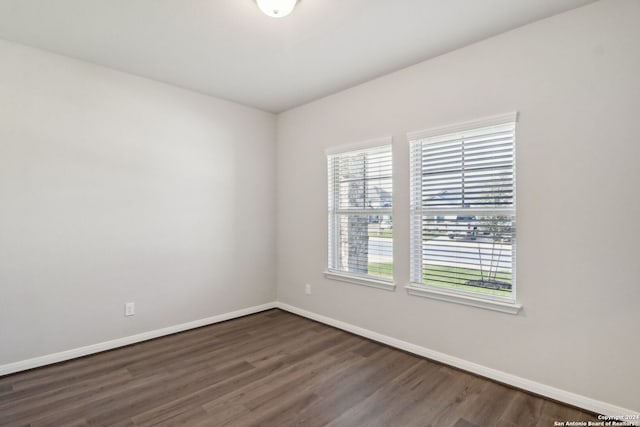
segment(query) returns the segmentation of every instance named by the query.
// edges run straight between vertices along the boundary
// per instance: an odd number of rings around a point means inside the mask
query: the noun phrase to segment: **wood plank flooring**
[[[595,421],[594,416],[368,340],[279,310],[271,310],[253,315],[66,362],[0,378],[0,426],[312,426],[417,426],[422,427],[553,426],[554,421]]]

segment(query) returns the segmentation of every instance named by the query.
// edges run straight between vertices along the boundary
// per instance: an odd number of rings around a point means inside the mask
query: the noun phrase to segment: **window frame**
[[[517,240],[514,233],[511,254],[512,284],[511,295],[505,296],[485,294],[440,286],[415,282],[416,277],[422,277],[422,253],[423,249],[422,222],[423,218],[429,216],[425,213],[432,211],[435,216],[441,215],[443,211],[447,211],[450,215],[459,215],[463,212],[477,215],[483,212],[493,215],[502,212],[513,216],[514,226],[514,232],[517,233],[516,198],[517,181],[516,174],[516,135],[518,116],[518,112],[513,112],[480,119],[414,132],[407,133],[407,140],[410,147],[410,162],[418,161],[422,162],[422,144],[420,148],[419,160],[414,159],[415,152],[414,144],[421,144],[423,140],[430,138],[437,138],[452,134],[469,132],[495,126],[513,124],[513,202],[509,208],[457,208],[431,209],[415,206],[415,201],[420,200],[424,184],[417,185],[414,181],[416,177],[411,166],[410,177],[411,181],[410,188],[411,205],[409,214],[411,227],[410,234],[410,281],[406,288],[409,295],[424,297],[492,310],[510,314],[518,314],[523,306],[517,302],[516,283],[516,266]]]
[[[355,273],[332,268],[335,263],[331,258],[339,250],[340,240],[333,235],[339,230],[334,224],[336,215],[355,214],[391,216],[391,229],[393,229],[393,138],[389,136],[369,140],[330,148],[325,151],[327,166],[327,198],[328,204],[327,215],[327,267],[323,274],[325,278],[342,282],[366,286],[389,291],[394,291],[396,287],[394,279],[393,264],[394,257],[392,248],[392,277],[388,278],[375,275]],[[364,209],[341,209],[338,207],[339,196],[333,192],[335,175],[331,168],[332,157],[388,147],[390,153],[391,171],[391,190],[392,206],[388,208]],[[393,236],[390,241],[393,247]]]

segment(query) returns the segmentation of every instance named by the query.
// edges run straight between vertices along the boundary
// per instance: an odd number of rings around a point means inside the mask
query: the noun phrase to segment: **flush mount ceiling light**
[[[284,17],[290,14],[293,10],[298,0],[256,0],[258,6],[262,12],[271,17],[278,18]]]

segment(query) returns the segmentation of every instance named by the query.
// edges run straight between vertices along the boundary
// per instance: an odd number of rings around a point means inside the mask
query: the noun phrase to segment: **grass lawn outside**
[[[508,290],[489,289],[477,286],[468,286],[467,283],[471,280],[479,280],[482,273],[486,281],[489,272],[486,269],[483,273],[478,269],[446,266],[426,265],[423,274],[423,283],[425,284],[486,294],[502,296],[511,296],[512,292]],[[492,279],[508,283],[512,283],[512,277],[510,272],[503,270],[499,270],[498,272],[492,271]],[[447,278],[439,277],[446,274]]]
[[[381,229],[377,230],[369,229],[368,234],[369,237],[371,237],[392,238],[392,229]]]
[[[504,296],[511,296],[513,292],[505,290],[488,289],[476,286],[470,286],[466,284],[471,280],[479,280],[481,273],[480,269],[428,265],[423,275],[423,282],[424,284],[485,294]],[[393,267],[392,263],[380,263],[372,262],[368,264],[368,274],[385,278],[393,278]],[[504,282],[511,283],[512,279],[511,273],[505,270],[497,271],[495,279]],[[443,278],[437,276],[440,272],[447,273],[447,282],[442,282]],[[485,278],[489,272],[485,271],[484,274]]]
[[[368,265],[368,273],[371,275],[377,276],[385,278],[393,278],[393,263],[382,263],[370,262]]]

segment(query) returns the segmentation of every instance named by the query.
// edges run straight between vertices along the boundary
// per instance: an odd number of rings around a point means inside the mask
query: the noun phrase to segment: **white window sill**
[[[523,306],[514,302],[508,302],[495,300],[449,291],[442,290],[431,287],[411,283],[406,288],[409,295],[424,297],[444,301],[456,303],[510,314],[515,315],[519,313]]]
[[[325,278],[333,280],[355,284],[365,286],[391,291],[395,291],[396,286],[392,280],[388,280],[364,276],[354,275],[340,272],[326,271],[324,273]]]

